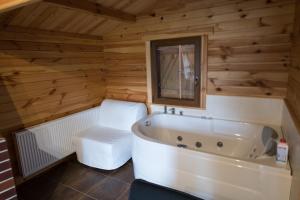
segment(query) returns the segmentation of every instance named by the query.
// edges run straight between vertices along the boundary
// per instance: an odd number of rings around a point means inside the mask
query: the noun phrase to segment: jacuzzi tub
[[[133,126],[134,140],[132,156],[133,160],[135,178],[140,178],[158,184],[186,192],[205,199],[224,200],[289,200],[291,181],[291,173],[289,165],[277,163],[274,156],[265,155],[266,147],[262,141],[262,134],[265,126],[257,124],[206,118],[155,113],[149,116],[145,119],[140,120]],[[281,131],[279,127],[272,127],[281,138]]]

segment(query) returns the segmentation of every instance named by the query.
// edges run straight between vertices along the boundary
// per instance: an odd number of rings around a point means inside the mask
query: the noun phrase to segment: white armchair
[[[81,132],[73,137],[73,144],[75,147],[78,161],[89,166],[101,169],[110,170],[115,169],[123,165],[131,158],[132,142],[132,137],[131,126],[137,121],[147,115],[147,111],[146,106],[142,103],[138,103],[113,100],[104,100],[101,105],[99,110],[99,123]]]

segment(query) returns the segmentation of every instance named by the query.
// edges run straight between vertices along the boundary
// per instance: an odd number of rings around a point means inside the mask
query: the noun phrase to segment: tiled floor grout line
[[[45,177],[49,180],[53,181],[57,181],[58,183],[59,184],[60,184],[68,188],[78,192],[81,194],[82,194],[90,198],[96,200],[100,200],[98,199],[93,197],[86,193],[88,192],[95,187],[91,187],[87,192],[83,192],[69,185],[65,184],[58,180],[47,177]],[[101,183],[106,180],[109,176],[100,172],[99,173],[104,176],[103,180],[99,181],[100,182],[96,184],[96,185],[100,183]],[[93,172],[93,169],[88,168],[86,169],[90,172]]]
[[[72,186],[61,183],[60,184],[68,188],[78,192],[82,194],[83,194],[83,195],[95,200],[99,200],[98,199],[93,197],[88,194],[76,189],[77,188],[73,188]]]
[[[127,185],[127,188],[120,194],[116,200],[117,200],[121,199],[124,194],[130,189],[130,186],[131,184],[121,179],[114,177],[112,176],[118,172],[114,171],[108,174],[105,174],[101,172],[98,172],[92,168],[89,168],[87,169],[93,173],[99,173],[105,177],[105,178],[98,183],[96,184],[92,187],[85,193],[83,193],[87,195],[86,196],[90,197],[90,195],[86,194],[90,191],[99,184],[100,184],[105,181],[106,181],[107,178],[110,178],[117,181],[122,182],[122,183]],[[95,199],[94,197],[93,199]],[[99,200],[98,198],[97,200]]]
[[[130,186],[125,190],[124,190],[116,200],[118,200],[122,198],[123,196],[123,194],[124,196],[129,189],[130,191]]]
[[[114,177],[109,177],[115,180],[119,181],[125,184],[130,186],[131,185],[127,182],[118,178]]]
[[[132,170],[133,166],[130,162],[117,169],[113,170],[101,170],[94,168],[89,167],[85,165],[80,164],[80,166],[75,166],[79,163],[75,162],[71,162],[68,165],[58,169],[58,173],[54,170],[54,174],[50,175],[45,176],[45,181],[52,181],[56,188],[60,185],[68,189],[73,191],[72,194],[77,195],[78,198],[81,199],[89,198],[91,200],[102,200],[102,195],[96,195],[96,197],[93,193],[87,194],[93,190],[97,191],[97,187],[102,188],[102,184],[119,181],[120,187],[122,186],[119,191],[115,196],[115,200],[122,200],[130,189],[130,183],[133,178],[131,169]],[[76,173],[78,171],[78,175],[82,176],[87,175],[93,177],[95,181],[86,188],[82,188],[82,192],[80,187],[76,190],[76,185],[72,186],[72,183],[65,182],[62,175],[66,176],[65,170],[70,169],[74,169]],[[81,168],[79,171],[77,170],[78,167]],[[60,170],[64,170],[61,173]]]
[[[69,185],[64,184],[59,181],[59,183],[74,190],[86,195],[86,196],[90,197],[90,195],[86,194],[90,191],[99,184],[100,184],[106,180],[108,178],[110,178],[121,182],[127,185],[128,186],[129,186],[131,185],[127,182],[118,178],[111,176],[117,172],[115,171],[108,174],[105,174],[101,172],[98,172],[92,168],[87,168],[88,171],[94,173],[95,173],[95,172],[100,174],[104,176],[105,178],[97,183],[94,187],[92,187],[85,193],[76,189]],[[93,199],[95,199],[94,196]],[[125,192],[127,191],[126,189]],[[97,198],[96,200],[98,200]]]
[[[106,175],[104,175],[105,177],[104,179],[100,181],[92,187],[85,193],[81,192],[79,192],[85,194],[87,195],[86,196],[90,197],[90,195],[88,195],[87,193],[93,189],[99,184],[100,184],[105,181],[106,181],[107,178],[110,178],[121,182],[127,185],[127,186],[126,190],[123,191],[117,199],[120,199],[124,193],[125,194],[127,191],[128,189],[129,191],[130,185],[130,184],[124,181],[117,178]],[[74,187],[70,186],[68,187],[72,188]],[[75,188],[73,189],[77,191]],[[93,199],[95,199],[94,197]]]
[[[93,189],[99,184],[102,184],[108,177],[107,176],[102,180],[98,182],[98,183],[93,186],[88,190],[85,192],[87,193],[91,191]]]
[[[116,173],[118,172],[115,171],[108,174],[108,175],[101,172],[99,172],[100,174],[106,177],[108,177],[119,181],[128,185],[131,185],[129,183],[123,180],[116,177],[111,176]],[[94,172],[98,173],[98,172],[93,170],[92,168],[90,169],[89,167],[88,170]]]

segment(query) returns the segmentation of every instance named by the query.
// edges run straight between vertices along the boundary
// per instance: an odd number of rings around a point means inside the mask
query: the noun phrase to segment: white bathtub
[[[269,156],[265,154],[265,147],[262,142],[262,135],[263,125],[223,120],[202,118],[197,117],[163,114],[157,113],[139,121],[132,127],[134,134],[133,155],[134,173],[136,178],[140,178],[155,183],[183,191],[205,199],[224,200],[288,200],[289,198],[291,183],[291,173],[289,165],[283,165],[275,162],[275,156]],[[282,133],[279,127],[273,127],[281,138]]]

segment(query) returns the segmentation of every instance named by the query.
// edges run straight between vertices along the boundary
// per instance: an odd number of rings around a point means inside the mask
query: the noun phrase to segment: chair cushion
[[[86,165],[97,168],[109,170],[115,169],[121,166],[128,161],[131,157],[132,137],[132,133],[129,131],[120,130],[101,126],[97,125],[79,133],[77,136],[73,137],[73,143],[76,149],[78,161]]]
[[[102,102],[102,103],[100,107],[100,120],[99,124],[102,126],[124,130],[131,131],[131,128],[134,123],[147,115],[147,109],[145,105],[146,104],[131,102],[115,100],[107,99]]]

